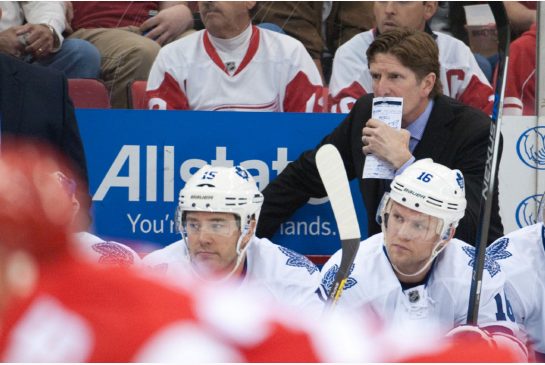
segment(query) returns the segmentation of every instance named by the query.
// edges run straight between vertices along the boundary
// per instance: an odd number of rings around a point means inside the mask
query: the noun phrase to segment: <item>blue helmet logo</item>
[[[241,177],[243,179],[247,181],[249,181],[249,175],[248,171],[241,167],[242,166],[237,165],[236,167],[235,165],[235,170],[237,175]]]
[[[517,142],[517,153],[520,159],[528,166],[532,168],[541,170],[545,169],[545,127],[533,127],[522,133]]]
[[[456,171],[456,181],[461,190],[464,191],[465,187],[463,175],[458,171],[457,173]]]
[[[540,193],[536,195],[532,195],[526,198],[520,202],[516,209],[516,221],[517,225],[521,228],[527,226],[532,225],[538,222],[538,214],[537,212],[540,205],[542,196]]]

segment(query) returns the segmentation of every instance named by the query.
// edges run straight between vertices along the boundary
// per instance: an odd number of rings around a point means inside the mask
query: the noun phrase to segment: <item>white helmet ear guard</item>
[[[390,198],[400,204],[413,210],[441,219],[443,223],[440,235],[441,239],[448,239],[453,229],[457,227],[459,220],[464,217],[466,205],[464,179],[462,173],[456,169],[452,170],[428,158],[416,161],[401,174],[395,177],[391,184]]]
[[[375,219],[378,224],[381,225],[385,219],[384,214],[386,206],[389,200],[390,196],[389,192],[385,192],[380,202],[376,212]]]
[[[242,231],[247,230],[253,217],[257,221],[263,201],[263,196],[259,191],[254,179],[248,171],[240,166],[224,167],[205,165],[194,174],[187,182],[184,188],[180,190],[178,208],[176,214],[177,227],[181,228],[182,221],[185,212],[191,211],[225,213],[233,213],[240,221]]]

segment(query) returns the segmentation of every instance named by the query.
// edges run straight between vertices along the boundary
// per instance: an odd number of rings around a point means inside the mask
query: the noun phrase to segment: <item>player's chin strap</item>
[[[186,246],[187,257],[189,262],[192,273],[199,279],[203,281],[211,282],[216,284],[220,284],[230,279],[244,260],[246,251],[251,243],[251,237],[250,239],[244,248],[241,249],[242,241],[247,234],[249,230],[247,227],[246,229],[242,230],[241,234],[237,242],[236,249],[237,257],[236,262],[234,266],[230,272],[224,276],[218,279],[214,280],[209,277],[211,276],[204,277],[194,268],[189,251],[187,237],[186,233],[182,232],[183,239]]]

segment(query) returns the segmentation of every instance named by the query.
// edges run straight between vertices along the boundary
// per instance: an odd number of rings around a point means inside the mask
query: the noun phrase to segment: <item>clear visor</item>
[[[387,230],[401,239],[423,241],[438,240],[443,228],[443,220],[408,208],[390,199],[384,211],[384,223]]]
[[[230,237],[236,233],[240,233],[240,226],[236,219],[225,219],[199,220],[189,217],[182,221],[182,228],[186,235],[190,238],[196,237],[202,235],[206,235],[226,237]]]

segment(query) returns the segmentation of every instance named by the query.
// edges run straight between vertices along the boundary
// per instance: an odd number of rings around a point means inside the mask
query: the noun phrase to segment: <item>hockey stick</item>
[[[476,250],[473,268],[467,318],[467,323],[471,325],[477,325],[485,257],[492,206],[493,194],[498,166],[501,123],[505,88],[509,56],[510,28],[505,8],[502,2],[490,1],[489,4],[495,19],[498,37],[498,50],[499,56],[497,72],[497,77],[494,94],[494,102],[487,155],[483,180],[479,218],[479,225],[475,244]]]
[[[342,159],[338,150],[332,144],[326,144],[319,149],[316,155],[316,162],[319,173],[329,198],[338,228],[341,241],[342,254],[340,266],[337,272],[326,303],[326,310],[331,309],[340,297],[349,274],[357,252],[359,248],[361,237],[359,226],[346,173]]]

